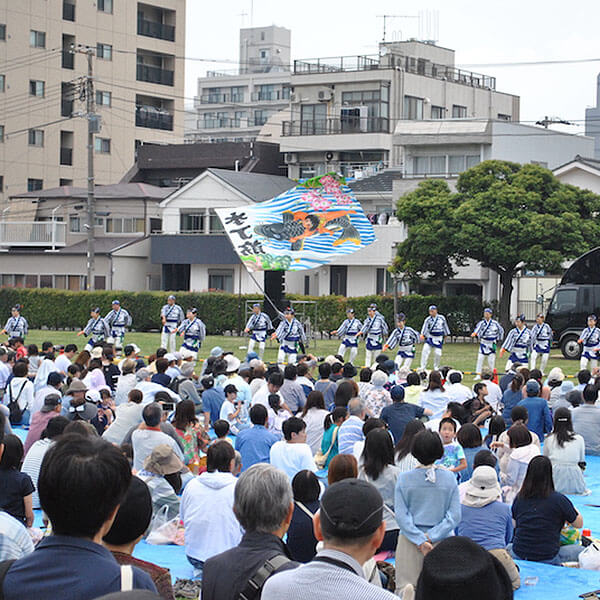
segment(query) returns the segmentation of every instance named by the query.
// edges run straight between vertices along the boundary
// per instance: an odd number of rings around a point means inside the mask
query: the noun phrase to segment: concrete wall
[[[577,186],[579,188],[591,191],[597,194],[600,194],[600,177],[597,172],[593,173],[579,168],[574,168],[556,177],[563,183]]]

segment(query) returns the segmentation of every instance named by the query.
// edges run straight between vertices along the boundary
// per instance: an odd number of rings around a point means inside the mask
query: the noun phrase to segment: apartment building
[[[279,132],[277,123],[263,129],[263,134],[280,137],[281,151],[286,153],[289,178],[310,177],[334,170],[350,177],[356,174],[371,175],[386,167],[401,167],[404,159],[401,153],[394,152],[393,133],[397,123],[404,120],[485,118],[519,122],[519,97],[496,90],[496,78],[455,67],[455,51],[428,42],[410,41],[381,43],[378,56],[351,56],[295,60],[292,68],[290,101],[291,119],[283,121]]]
[[[186,142],[249,142],[255,140],[267,120],[280,111],[289,107],[291,30],[273,25],[268,27],[245,28],[240,30],[239,68],[231,71],[208,71],[207,76],[198,79],[198,92],[195,98],[193,114],[188,113],[185,136]]]
[[[95,52],[92,60],[95,112],[100,118],[100,125],[94,141],[96,183],[105,184],[117,182],[133,163],[136,147],[143,142],[182,142],[183,134],[185,0],[28,0],[24,2],[0,0],[0,203],[6,203],[12,195],[60,186],[87,186],[87,120],[81,117],[86,109],[83,79],[88,73],[87,55],[74,50],[90,47]],[[25,218],[9,208],[2,217],[13,221]]]

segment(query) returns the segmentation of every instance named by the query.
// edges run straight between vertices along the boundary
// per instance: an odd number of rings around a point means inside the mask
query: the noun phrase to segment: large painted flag
[[[330,263],[333,259],[352,253],[373,243],[375,239],[373,227],[344,179],[334,174],[329,174],[307,180],[271,200],[252,205],[233,208],[215,209],[238,255],[249,271],[278,270],[298,271],[313,268]]]

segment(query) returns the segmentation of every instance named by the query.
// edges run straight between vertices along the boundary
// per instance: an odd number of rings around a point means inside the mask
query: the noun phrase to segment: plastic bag
[[[581,569],[596,570],[600,570],[600,548],[593,543],[583,550],[579,555],[579,564]]]
[[[581,541],[581,534],[579,530],[575,528],[571,525],[565,525],[562,529],[560,535],[560,546],[579,544]]]
[[[176,543],[177,536],[180,519],[179,516],[169,519],[168,516],[169,507],[165,505],[153,517],[146,540],[147,543],[155,545],[163,545]]]

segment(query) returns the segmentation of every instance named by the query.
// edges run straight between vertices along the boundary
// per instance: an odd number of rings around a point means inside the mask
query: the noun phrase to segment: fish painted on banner
[[[349,254],[369,245],[375,240],[374,229],[344,179],[334,174],[327,174],[304,182],[271,200],[248,206],[216,210],[239,257],[250,271],[273,270],[304,270],[327,264],[337,257]]]

